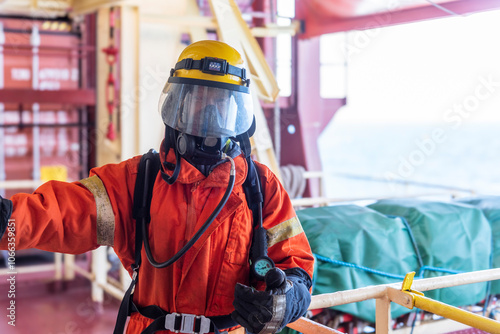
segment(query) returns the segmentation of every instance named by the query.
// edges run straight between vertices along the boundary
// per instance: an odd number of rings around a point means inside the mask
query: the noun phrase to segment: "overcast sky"
[[[348,38],[349,55],[348,78],[348,105],[342,109],[336,117],[336,121],[375,122],[413,122],[424,123],[457,122],[459,117],[463,122],[500,122],[500,11],[491,11],[467,16],[446,18],[402,25],[364,32],[350,32]]]

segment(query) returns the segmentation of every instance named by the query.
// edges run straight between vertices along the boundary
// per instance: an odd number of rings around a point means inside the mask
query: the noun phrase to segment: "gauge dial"
[[[260,279],[264,279],[264,278],[266,274],[270,269],[274,268],[274,263],[270,258],[266,257],[261,257],[256,260],[253,266],[253,270],[255,275]]]

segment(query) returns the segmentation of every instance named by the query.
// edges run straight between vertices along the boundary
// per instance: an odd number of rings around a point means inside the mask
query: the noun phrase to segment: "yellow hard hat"
[[[202,137],[232,137],[246,132],[251,126],[253,119],[253,111],[251,98],[243,60],[239,52],[224,42],[205,40],[194,43],[186,47],[179,57],[163,90],[160,99],[159,109],[165,124],[181,132]]]
[[[227,44],[217,41],[202,41],[196,42],[186,47],[179,57],[174,71],[174,76],[177,77],[214,81],[238,85],[247,85],[246,70],[243,66],[243,60],[239,52]]]

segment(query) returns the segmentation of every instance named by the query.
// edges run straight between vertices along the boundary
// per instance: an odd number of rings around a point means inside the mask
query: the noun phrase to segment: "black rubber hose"
[[[203,234],[213,222],[222,209],[226,203],[233,189],[235,181],[235,177],[234,173],[231,173],[229,180],[228,188],[226,190],[223,197],[215,209],[207,220],[203,225],[189,241],[188,243],[171,258],[164,262],[160,263],[155,260],[153,256],[150,248],[148,235],[147,228],[146,224],[142,224],[142,228],[144,239],[144,244],[147,257],[152,266],[156,268],[164,268],[174,263],[182,257],[196,242]]]

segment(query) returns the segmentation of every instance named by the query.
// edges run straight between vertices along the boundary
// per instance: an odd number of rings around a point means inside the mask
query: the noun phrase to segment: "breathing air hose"
[[[144,238],[145,251],[148,259],[152,266],[156,268],[164,268],[174,263],[178,260],[190,249],[209,227],[211,225],[226,203],[233,189],[235,181],[235,164],[232,158],[224,153],[222,156],[223,159],[229,159],[231,166],[229,182],[228,186],[221,200],[215,209],[202,226],[183,248],[168,260],[161,263],[156,261],[153,256],[150,248],[147,230],[147,224],[143,223],[142,226],[142,231]]]

